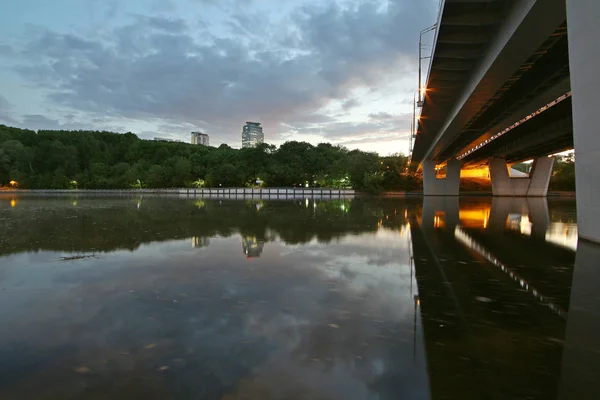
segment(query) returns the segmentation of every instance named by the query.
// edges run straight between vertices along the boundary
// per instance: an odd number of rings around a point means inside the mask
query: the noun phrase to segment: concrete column
[[[600,0],[567,0],[567,18],[569,42],[570,73],[571,79],[576,175],[578,227],[579,237],[600,243],[600,131],[598,123],[598,113],[600,109],[600,80],[597,75],[600,70],[600,54],[598,50],[598,42],[600,38]]]
[[[540,197],[545,197],[547,194],[550,180],[554,163],[554,157],[539,157],[534,161],[530,175],[530,184],[528,190],[527,196]]]
[[[510,178],[505,160],[500,158],[493,158],[489,160],[489,166],[492,189],[493,196],[526,196],[529,183],[529,178]]]
[[[453,159],[448,162],[446,168],[446,178],[440,179],[437,178],[435,169],[436,163],[432,160],[425,160],[422,165],[423,171],[423,190],[425,196],[459,196],[461,161],[459,160]]]
[[[489,165],[492,188],[492,192],[494,196],[514,196],[521,197],[530,196],[545,197],[547,194],[549,183],[551,176],[554,159],[549,157],[540,157],[534,160],[529,177],[510,178],[505,160],[500,158],[493,158],[489,160]]]

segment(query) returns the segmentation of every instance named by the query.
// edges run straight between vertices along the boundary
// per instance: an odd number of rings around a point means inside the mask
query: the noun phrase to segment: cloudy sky
[[[326,142],[387,154],[407,151],[412,99],[416,85],[418,31],[434,22],[439,0],[11,0],[4,0],[0,17],[0,123],[33,129],[102,129],[120,132],[132,131],[142,138],[164,137],[187,141],[191,130],[201,130],[211,135],[211,145],[226,143],[233,147],[241,147],[241,126],[248,120],[262,122],[266,141],[276,145],[292,139],[315,143]]]

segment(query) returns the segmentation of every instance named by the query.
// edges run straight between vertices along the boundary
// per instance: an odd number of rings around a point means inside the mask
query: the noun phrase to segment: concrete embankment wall
[[[106,195],[117,196],[122,195],[126,196],[147,194],[160,195],[175,195],[189,197],[210,198],[246,198],[250,197],[265,198],[345,198],[354,197],[355,193],[353,189],[302,188],[264,188],[260,189],[248,188],[203,188],[199,189],[189,188],[175,188],[173,189],[136,189],[114,190],[28,190],[3,191],[5,193],[30,194],[40,194],[73,195],[77,194],[86,195]]]

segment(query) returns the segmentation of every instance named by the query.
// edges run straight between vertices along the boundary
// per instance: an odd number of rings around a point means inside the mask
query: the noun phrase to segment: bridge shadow
[[[541,398],[589,398],[582,389],[580,395],[573,397],[573,387],[591,385],[600,365],[599,347],[594,340],[600,332],[600,297],[594,289],[600,281],[600,271],[594,265],[600,258],[600,250],[595,246],[580,242],[578,249],[557,245],[550,235],[552,224],[546,199],[495,198],[491,199],[459,199],[455,197],[429,197],[424,199],[421,213],[411,217],[411,232],[419,302],[424,330],[432,398],[480,399],[485,398]],[[579,362],[584,358],[590,361],[586,364]]]

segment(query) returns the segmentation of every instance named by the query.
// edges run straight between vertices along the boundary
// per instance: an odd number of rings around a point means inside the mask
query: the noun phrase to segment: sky
[[[241,148],[241,130],[246,121],[262,122],[266,143],[279,145],[288,140],[306,141],[314,144],[325,142],[386,155],[398,152],[407,153],[413,96],[417,86],[417,52],[419,31],[435,22],[439,0],[10,0],[4,0],[0,20],[0,124],[32,129],[107,130],[118,132],[132,132],[145,139],[160,137],[189,142],[191,131],[199,130],[209,134],[213,147],[225,143],[234,148]]]

